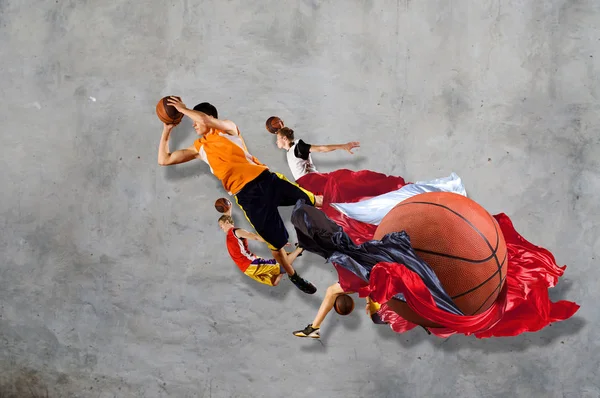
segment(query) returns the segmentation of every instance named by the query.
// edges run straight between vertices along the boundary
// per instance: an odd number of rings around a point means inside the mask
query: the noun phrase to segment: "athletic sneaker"
[[[320,329],[318,328],[313,328],[311,323],[305,329],[293,332],[294,335],[298,337],[320,338]]]
[[[290,281],[299,289],[305,293],[310,294],[314,294],[317,290],[317,289],[313,284],[302,278],[296,272],[294,275],[289,277]]]

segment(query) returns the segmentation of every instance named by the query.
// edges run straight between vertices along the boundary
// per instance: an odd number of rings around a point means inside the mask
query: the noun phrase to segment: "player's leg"
[[[322,207],[323,201],[322,195],[316,195],[309,191],[301,187],[296,183],[290,181],[281,173],[274,172],[274,187],[277,191],[277,195],[279,198],[278,206],[294,206],[299,199],[304,199],[307,203],[315,206],[316,207]]]
[[[277,208],[275,192],[270,188],[270,184],[268,180],[265,185],[255,187],[256,191],[262,194],[259,196],[242,192],[236,196],[236,201],[249,222],[255,230],[257,234],[263,238],[272,252],[273,257],[285,270],[293,284],[307,294],[313,294],[317,291],[316,287],[306,280],[300,277],[288,260],[287,253],[284,248],[288,241],[289,236]]]
[[[257,234],[265,240],[275,259],[283,268],[289,276],[291,282],[299,289],[308,294],[313,294],[318,290],[315,286],[307,280],[300,277],[288,259],[287,252],[283,249],[287,243],[289,236],[279,212],[275,206],[269,204],[267,200],[268,194],[261,206],[251,202],[246,203],[242,197],[235,197],[246,218]]]
[[[298,337],[303,337],[320,338],[320,326],[329,312],[333,309],[336,298],[340,295],[345,293],[347,294],[351,294],[351,292],[344,292],[338,282],[330,286],[329,286],[315,318],[305,329],[293,332],[294,335]]]
[[[321,324],[327,315],[333,308],[336,298],[340,295],[345,293],[338,282],[328,287],[324,300],[323,300],[316,316],[311,324],[316,328],[320,327]]]
[[[283,277],[286,273],[284,267],[278,264],[276,259],[272,259],[268,260],[263,260],[272,266],[276,266],[276,271],[274,268],[273,273],[274,277],[273,278],[273,286],[277,286]],[[294,260],[301,254],[304,249],[300,248],[296,248],[293,252],[287,253],[287,257],[290,264],[293,264]]]
[[[293,263],[296,259],[304,250],[303,248],[297,247],[295,250],[289,253],[287,253],[287,257],[290,264],[294,264]]]
[[[271,251],[273,256],[281,266],[285,269],[289,276],[290,281],[299,289],[304,292],[308,294],[313,294],[318,290],[313,284],[299,276],[297,272],[293,268],[291,264],[288,259],[287,252],[283,248],[279,248],[281,249]],[[292,273],[290,272],[290,268],[294,272]]]
[[[313,284],[299,276],[293,267],[287,252],[284,248],[288,241],[289,236],[278,210],[276,207],[270,207],[268,213],[265,217],[265,221],[264,226],[256,231],[267,243],[272,252],[274,258],[285,270],[289,276],[290,281],[298,288],[302,291],[308,294],[313,294],[318,290]],[[298,255],[296,253],[292,260]]]
[[[297,247],[294,251],[290,252],[286,252],[287,262],[292,268],[293,270],[293,264],[297,257],[301,255],[304,250],[303,248]],[[284,265],[278,265],[282,268],[282,272],[287,272],[284,267]],[[264,260],[267,261],[271,261],[278,262],[276,261],[278,260],[275,259],[271,260]]]
[[[286,273],[280,273],[279,275],[274,278],[273,282],[273,286],[277,286],[278,285],[285,274]]]

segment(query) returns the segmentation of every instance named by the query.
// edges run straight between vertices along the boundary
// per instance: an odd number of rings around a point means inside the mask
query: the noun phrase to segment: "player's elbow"
[[[238,128],[236,124],[233,121],[229,120],[224,120],[223,123],[226,131],[232,135],[238,135]]]
[[[162,157],[158,159],[158,165],[163,166],[168,166],[170,163],[168,158],[164,158]]]

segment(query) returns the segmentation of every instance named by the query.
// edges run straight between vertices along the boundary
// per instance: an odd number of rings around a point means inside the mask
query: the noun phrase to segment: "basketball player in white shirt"
[[[277,144],[278,148],[287,150],[287,161],[294,178],[296,180],[309,173],[318,172],[312,160],[311,153],[320,152],[328,152],[341,149],[345,150],[352,154],[352,149],[360,146],[358,142],[350,142],[343,144],[321,145],[313,145],[305,143],[302,139],[297,140],[295,139],[293,130],[284,126],[283,121],[279,118],[274,116],[269,118],[266,123],[266,127],[269,132],[277,135]]]

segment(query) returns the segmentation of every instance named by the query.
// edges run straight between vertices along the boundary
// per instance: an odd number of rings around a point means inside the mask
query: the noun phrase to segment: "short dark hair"
[[[285,127],[283,127],[277,131],[277,134],[279,134],[283,137],[288,139],[290,142],[294,141],[294,132],[291,128]]]
[[[218,113],[217,108],[213,105],[207,102],[204,102],[197,105],[193,108],[193,110],[201,112],[214,117],[214,118],[218,119]]]
[[[228,215],[222,215],[218,220],[218,222],[229,223],[233,225],[234,225],[234,221],[232,217]]]

